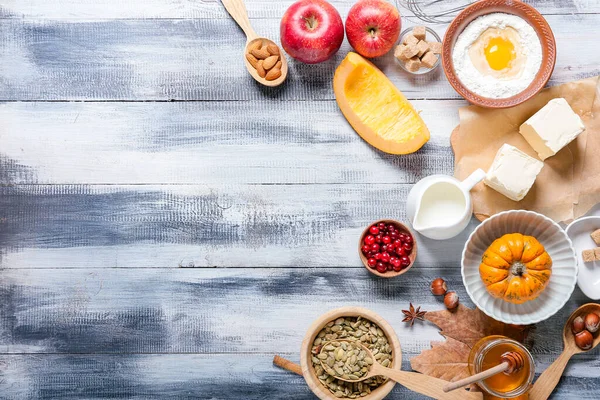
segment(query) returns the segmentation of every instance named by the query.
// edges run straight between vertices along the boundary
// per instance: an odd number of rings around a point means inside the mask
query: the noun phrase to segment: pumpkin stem
[[[526,271],[526,266],[522,263],[517,261],[512,265],[510,273],[511,272],[513,275],[518,276],[522,276]]]

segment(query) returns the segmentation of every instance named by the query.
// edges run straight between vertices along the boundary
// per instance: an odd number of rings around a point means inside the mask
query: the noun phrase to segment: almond
[[[274,55],[265,59],[263,63],[263,66],[265,70],[269,70],[277,63],[279,56]]]
[[[258,74],[261,78],[265,78],[266,74],[266,72],[264,68],[263,67],[263,60],[259,60],[256,68]]]
[[[253,49],[254,50],[259,50],[262,46],[262,41],[260,40],[256,40],[249,45],[247,49],[248,53],[251,53]]]
[[[252,66],[255,70],[257,67],[258,61],[253,55],[248,53],[247,55],[246,53],[246,57],[248,61]]]
[[[281,76],[281,70],[278,68],[271,68],[266,75],[266,80],[269,81],[275,80]]]
[[[272,55],[279,55],[279,50],[278,46],[277,46],[273,44],[268,44],[267,47],[268,52]]]
[[[278,61],[275,65],[274,68],[281,69],[282,63],[282,61]]]
[[[263,60],[269,57],[270,55],[267,50],[261,49],[254,49],[250,51],[251,54],[258,59]]]

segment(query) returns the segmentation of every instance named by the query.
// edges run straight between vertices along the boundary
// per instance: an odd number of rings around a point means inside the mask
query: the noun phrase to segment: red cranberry
[[[375,243],[375,237],[371,235],[367,235],[364,240],[364,243],[368,245],[373,245],[371,244]]]
[[[387,269],[387,267],[384,263],[380,262],[378,262],[376,267],[377,271],[381,273],[385,273]]]
[[[379,253],[376,253],[374,256],[375,259],[377,260],[381,260],[381,255],[383,254]]]
[[[407,255],[407,253],[403,247],[401,246],[399,247],[397,247],[395,252],[396,252],[397,255],[401,257]]]
[[[374,252],[378,252],[380,248],[379,244],[375,243],[370,246],[370,251]]]
[[[391,238],[388,236],[383,236],[382,241],[384,242],[382,243],[389,244],[391,242]]]
[[[404,256],[400,258],[402,267],[408,267],[410,264],[410,259],[406,256]]]
[[[381,230],[385,230],[386,228],[386,224],[382,222],[381,221],[378,225],[378,228]]]
[[[377,264],[377,260],[374,258],[369,258],[368,261],[368,266],[372,268],[375,268]]]
[[[395,228],[394,224],[391,223],[387,225],[387,229],[390,230],[390,229],[392,230],[396,229]]]
[[[392,240],[394,240],[398,239],[399,235],[397,231],[393,231],[388,234]]]
[[[402,270],[402,266],[399,264],[396,265],[395,263],[393,266],[393,270],[396,272],[398,272]]]
[[[379,228],[376,226],[374,225],[370,227],[369,231],[372,235],[376,235],[379,234]]]
[[[390,256],[389,264],[390,262],[390,264],[394,264],[397,261],[399,261],[399,259],[393,256]]]
[[[366,245],[363,245],[361,249],[364,255],[365,254],[366,254],[371,251],[371,247],[365,244]]]
[[[400,233],[399,236],[400,240],[403,240],[401,241],[406,242],[406,238],[409,236],[405,233]]]
[[[381,254],[381,261],[385,262],[385,263],[389,262],[390,258],[390,255],[386,252],[382,253]]]
[[[394,240],[393,244],[395,248],[400,248],[403,244],[403,242],[399,239],[395,239],[397,240]]]
[[[382,241],[382,236],[383,235],[379,234],[375,236],[375,239],[376,243],[381,243]]]
[[[408,243],[404,243],[403,245],[403,249],[408,253],[410,253],[413,247],[412,244]]]
[[[406,235],[406,237],[404,241],[406,243],[412,244],[413,243],[413,239],[410,235]]]
[[[388,263],[387,265],[387,269],[388,271],[392,271],[393,269],[393,265]]]
[[[401,267],[401,260],[397,258],[394,258],[393,262],[391,259],[390,263],[392,263],[395,267],[398,266],[396,267]]]

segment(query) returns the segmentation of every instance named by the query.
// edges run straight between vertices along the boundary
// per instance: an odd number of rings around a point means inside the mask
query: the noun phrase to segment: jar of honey
[[[501,363],[500,359],[504,353],[513,351],[520,353],[524,360],[523,368],[511,374],[503,373],[497,374],[478,383],[481,389],[493,396],[504,399],[511,398],[515,398],[522,395],[528,391],[534,378],[535,372],[535,366],[533,358],[531,354],[521,343],[506,337],[497,335],[492,335],[479,340],[471,350],[469,357],[469,368],[472,375],[496,366]]]

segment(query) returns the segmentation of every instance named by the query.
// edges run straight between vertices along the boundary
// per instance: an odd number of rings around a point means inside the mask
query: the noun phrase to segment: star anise
[[[420,306],[415,309],[411,302],[409,310],[402,310],[402,311],[405,316],[405,318],[401,321],[404,322],[410,322],[410,326],[414,326],[413,325],[416,319],[423,320],[424,320],[424,316],[426,313],[426,311],[420,311]]]

